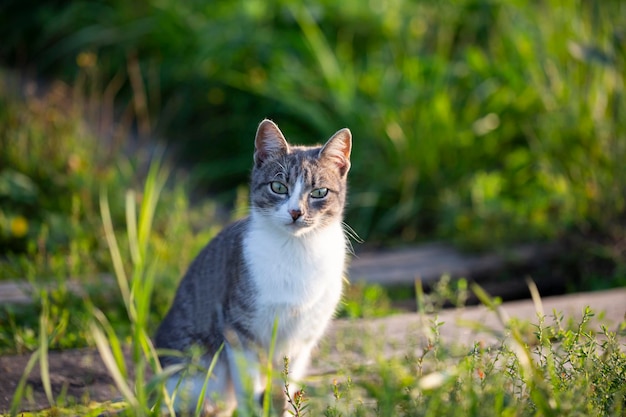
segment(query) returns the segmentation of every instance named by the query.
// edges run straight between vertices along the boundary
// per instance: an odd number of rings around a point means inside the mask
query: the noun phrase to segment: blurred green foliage
[[[119,233],[124,233],[126,220],[125,199],[129,198],[127,190],[137,189],[151,160],[158,156],[158,148],[150,153],[126,148],[127,156],[111,141],[97,137],[94,132],[85,122],[87,104],[62,82],[55,82],[45,89],[37,89],[35,85],[29,85],[25,96],[19,99],[10,90],[10,77],[0,71],[0,193],[0,279],[15,278],[49,281],[59,278],[64,286],[67,278],[78,278],[109,270],[110,259],[103,233],[99,199],[102,192],[110,195],[112,218]],[[199,204],[193,212],[189,210],[188,190],[184,173],[178,173],[171,178],[172,184],[161,196],[161,208],[157,212],[151,244],[160,258],[168,265],[162,274],[173,281],[183,272],[191,259],[219,228],[219,222],[215,218],[215,205],[210,202]],[[177,245],[170,247],[169,243],[174,241]]]
[[[7,83],[4,79],[0,84],[0,176],[0,252],[38,252],[43,256],[48,250],[63,247],[73,254],[66,259],[69,274],[77,273],[75,266],[79,263],[78,256],[87,254],[96,244],[97,234],[86,232],[85,228],[94,228],[94,222],[99,221],[92,193],[97,192],[99,183],[104,187],[107,182],[107,169],[98,166],[95,160],[97,153],[96,143],[82,125],[74,108],[67,107],[65,89],[59,83],[46,94],[40,97],[31,96],[19,104],[7,90]],[[89,259],[93,260],[92,266],[98,262],[99,253],[95,251],[80,264],[87,266]],[[10,272],[3,270],[3,275]]]
[[[132,233],[127,231],[133,218],[127,207],[145,200],[141,185],[149,165],[159,161],[158,149],[149,154],[136,150],[124,156],[111,141],[99,139],[85,122],[87,104],[62,82],[54,82],[46,90],[29,85],[25,97],[17,98],[11,91],[8,75],[0,72],[0,279],[28,281],[32,288],[32,304],[24,305],[5,303],[0,304],[0,353],[32,351],[40,342],[37,332],[44,309],[50,320],[50,348],[80,347],[90,343],[91,333],[86,330],[94,307],[101,308],[106,317],[124,334],[129,334],[128,316],[109,273],[113,268],[101,217],[100,196],[108,196],[114,233],[122,251],[130,252]],[[170,304],[178,281],[195,255],[219,230],[221,221],[216,218],[215,205],[210,201],[190,206],[185,174],[173,173],[166,189],[161,192],[149,235],[145,243],[159,268],[151,272],[159,290],[148,294],[154,306],[149,312],[151,330],[161,320]]]
[[[274,119],[295,143],[321,142],[342,126],[350,127],[355,137],[348,222],[368,241],[408,241],[436,237],[448,238],[474,248],[515,241],[558,238],[571,229],[607,233],[623,218],[625,206],[626,160],[625,52],[626,8],[621,1],[487,1],[473,0],[364,2],[360,0],[300,2],[286,0],[231,2],[174,1],[170,0],[48,2],[7,0],[0,10],[0,61],[39,77],[59,77],[74,83],[90,76],[99,90],[115,96],[115,113],[142,137],[166,136],[191,166],[198,188],[234,194],[235,186],[246,182],[251,160],[252,140],[257,123],[265,116]],[[2,177],[4,183],[18,180]]]

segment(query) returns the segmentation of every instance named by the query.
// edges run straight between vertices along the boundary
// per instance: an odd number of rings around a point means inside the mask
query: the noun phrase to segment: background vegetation
[[[342,126],[351,127],[355,140],[347,221],[368,243],[397,244],[444,238],[470,249],[493,248],[523,241],[562,240],[572,245],[585,288],[625,284],[626,94],[626,8],[621,1],[391,1],[384,4],[358,1],[298,3],[285,0],[213,1],[63,1],[5,0],[0,7],[0,63],[3,68],[0,89],[0,277],[49,278],[64,284],[67,276],[83,276],[112,271],[100,219],[99,196],[104,189],[109,195],[113,223],[121,234],[126,218],[127,189],[137,189],[153,155],[166,154],[174,169],[156,215],[150,244],[159,249],[163,264],[160,274],[172,286],[197,250],[229,217],[205,199],[218,202],[238,214],[243,214],[254,132],[262,117],[275,119],[293,142],[321,142]],[[37,325],[36,315],[30,321],[3,311],[2,323],[23,323],[26,329]],[[6,335],[14,349],[16,330]],[[170,296],[154,291],[165,300],[158,306],[166,306]]]
[[[151,1],[41,2],[8,0],[2,9],[0,60],[39,79],[60,78],[73,85],[91,79],[90,89],[115,102],[113,120],[123,120],[141,139],[165,138],[179,150],[199,189],[230,194],[248,178],[253,132],[262,117],[274,118],[295,142],[323,141],[340,127],[350,126],[356,138],[348,222],[369,241],[409,241],[445,236],[475,247],[531,239],[553,239],[574,228],[607,232],[624,213],[625,155],[625,8],[620,1],[484,1],[472,0],[436,2],[399,0],[377,5],[354,1],[300,4],[288,1],[202,2]],[[106,137],[116,134],[110,125],[99,127]]]

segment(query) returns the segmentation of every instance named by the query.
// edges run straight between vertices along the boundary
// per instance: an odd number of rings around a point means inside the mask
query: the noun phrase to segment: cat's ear
[[[350,168],[350,156],[352,144],[352,137],[351,132],[348,128],[344,128],[335,133],[327,142],[320,151],[319,157],[322,159],[326,158],[336,165],[340,171],[341,176],[345,176]]]
[[[260,124],[257,130],[255,140],[255,145],[254,160],[256,165],[260,166],[268,157],[275,156],[287,153],[289,149],[289,146],[281,131],[275,123],[268,119],[264,119]]]

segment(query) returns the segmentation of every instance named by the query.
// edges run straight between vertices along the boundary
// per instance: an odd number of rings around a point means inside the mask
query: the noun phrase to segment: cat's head
[[[342,221],[347,189],[347,174],[350,168],[350,156],[352,139],[351,132],[346,128],[338,131],[322,146],[305,147],[288,144],[278,126],[268,119],[262,121],[257,130],[255,141],[254,166],[251,178],[251,204],[253,213],[277,228],[293,235],[298,236]]]

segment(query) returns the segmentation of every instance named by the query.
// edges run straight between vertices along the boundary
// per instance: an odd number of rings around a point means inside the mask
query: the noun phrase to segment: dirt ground
[[[66,398],[72,398],[74,402],[85,403],[115,399],[118,394],[108,373],[96,350],[87,349],[58,352],[54,351],[49,352],[50,376],[53,396],[56,400],[64,392]],[[0,413],[6,413],[10,409],[13,396],[30,358],[30,355],[0,356]],[[26,380],[28,395],[23,399],[19,409],[23,411],[43,409],[49,406],[41,380],[39,364],[38,362]]]

